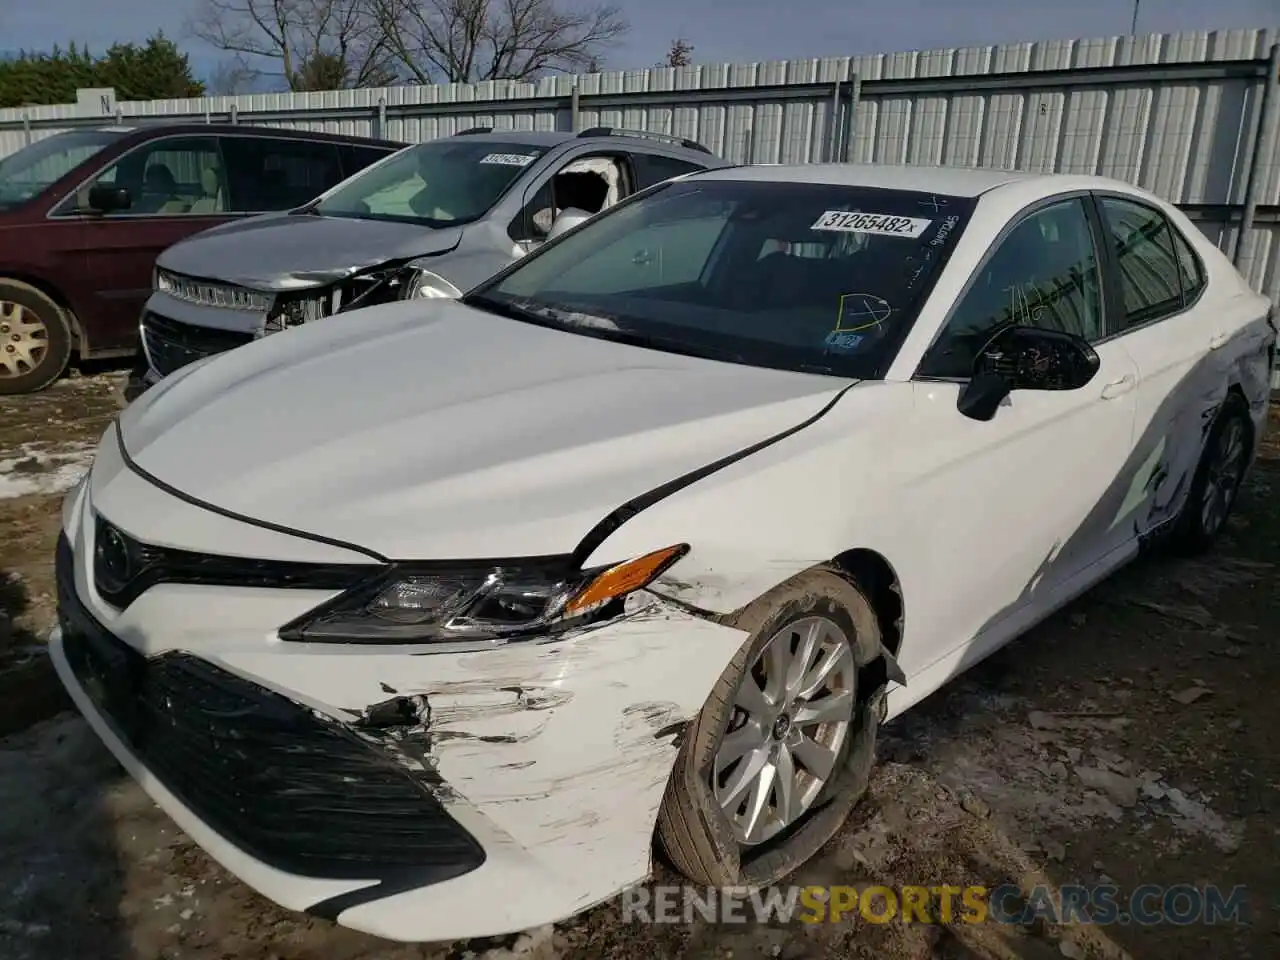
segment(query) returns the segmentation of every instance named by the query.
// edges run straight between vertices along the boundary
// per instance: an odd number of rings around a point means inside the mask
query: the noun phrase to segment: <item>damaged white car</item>
[[[68,496],[57,558],[61,624],[51,641],[56,668],[79,708],[125,767],[189,835],[237,876],[278,903],[394,940],[443,940],[518,931],[572,915],[647,877],[655,844],[695,884],[768,884],[795,870],[834,834],[867,784],[878,727],[1111,572],[1164,533],[1203,549],[1223,527],[1262,428],[1276,335],[1268,305],[1181,213],[1143,191],[1104,179],[942,169],[817,165],[726,168],[660,184],[556,239],[459,300],[409,301],[315,322],[182,369],[140,399],[106,432],[89,478]]]

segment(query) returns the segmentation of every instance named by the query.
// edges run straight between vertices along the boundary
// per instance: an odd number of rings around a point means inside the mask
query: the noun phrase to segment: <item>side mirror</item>
[[[1092,381],[1100,366],[1100,360],[1088,342],[1074,334],[1023,326],[1008,326],[995,334],[980,351],[974,366],[973,375],[960,394],[957,406],[963,415],[982,422],[992,419],[1001,403],[1015,390],[1059,391],[1080,389]]]
[[[547,236],[548,240],[553,239],[590,219],[593,215],[584,210],[570,207],[563,209],[555,219]]]
[[[118,212],[130,209],[132,205],[131,194],[127,188],[99,184],[91,187],[88,193],[88,208],[95,212],[106,214]]]

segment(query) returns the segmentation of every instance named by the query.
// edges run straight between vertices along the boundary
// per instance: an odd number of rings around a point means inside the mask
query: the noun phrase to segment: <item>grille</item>
[[[199,327],[163,317],[148,311],[143,315],[142,334],[151,366],[163,377],[193,362],[240,346],[253,340],[253,334]]]
[[[262,862],[292,874],[333,879],[378,879],[427,885],[467,873],[484,863],[484,851],[430,793],[428,777],[419,777],[342,725],[320,717],[284,697],[182,652],[147,659],[105,631],[80,603],[74,589],[71,547],[63,536],[56,551],[59,610],[67,659],[79,682],[122,739],[163,785],[223,837]]]
[[[143,543],[108,522],[99,515],[95,517],[95,546],[93,565],[95,586],[104,600],[122,610],[152,586],[163,583],[173,583],[247,587],[346,590],[383,571],[378,565],[328,564],[271,560],[207,554]]]
[[[157,289],[177,299],[203,306],[249,312],[264,313],[271,307],[272,295],[233,285],[207,282],[161,270],[156,270],[156,285]]]

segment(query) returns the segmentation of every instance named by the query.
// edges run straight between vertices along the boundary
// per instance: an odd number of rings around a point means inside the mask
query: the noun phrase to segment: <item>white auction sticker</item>
[[[846,232],[915,238],[920,237],[933,221],[929,219],[906,217],[881,214],[833,210],[824,212],[812,226],[813,230]]]
[[[517,166],[523,167],[531,163],[536,158],[531,155],[508,154],[494,153],[485,156],[478,162],[484,164],[495,164]]]

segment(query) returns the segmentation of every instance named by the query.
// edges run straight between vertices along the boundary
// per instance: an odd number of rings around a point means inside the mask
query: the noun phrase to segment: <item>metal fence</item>
[[[508,81],[341,91],[114,103],[114,98],[83,97],[81,104],[0,110],[0,157],[61,129],[147,119],[259,124],[419,141],[448,135],[470,126],[548,130],[610,125],[693,137],[732,161],[762,163],[844,161],[957,165],[1101,174],[1139,184],[1181,206],[1238,264],[1254,287],[1280,300],[1280,28],[1054,41],[850,57],[650,69],[547,78],[532,84]]]

